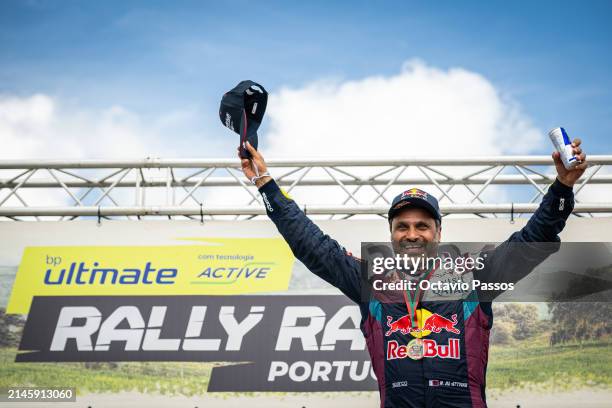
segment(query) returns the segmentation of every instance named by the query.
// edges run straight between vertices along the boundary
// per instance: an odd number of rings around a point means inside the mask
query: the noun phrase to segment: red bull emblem
[[[398,331],[404,334],[412,333],[413,335],[420,332],[428,336],[431,332],[440,333],[443,329],[450,333],[459,334],[460,330],[456,328],[458,322],[456,313],[452,315],[450,320],[436,313],[431,314],[428,310],[422,309],[421,311],[421,315],[425,320],[422,327],[418,328],[413,328],[411,323],[410,316],[408,315],[403,316],[394,321],[393,320],[392,316],[387,316],[387,325],[389,329],[385,334],[385,336],[389,336],[393,333]]]
[[[450,320],[438,314],[434,313],[425,321],[421,331],[431,331],[435,333],[440,333],[442,329],[452,333],[458,334],[461,332],[455,327],[457,323],[457,315],[455,314],[452,315]]]
[[[406,197],[413,197],[420,198],[426,200],[428,195],[427,193],[421,190],[416,188],[412,188],[403,192],[401,197],[402,199]]]
[[[392,316],[387,316],[387,323],[389,330],[385,334],[385,336],[389,336],[393,333],[399,331],[403,334],[408,334],[413,330],[411,326],[411,320],[409,315],[405,315],[394,321],[393,320]]]
[[[422,357],[428,358],[432,358],[436,357],[446,359],[460,359],[460,341],[456,338],[450,338],[447,344],[438,344],[434,339],[423,339],[423,352],[422,356],[418,356],[418,358],[409,353],[408,346],[404,344],[400,345],[396,340],[390,340],[387,344],[387,360],[402,359],[408,357],[412,359],[418,359]]]

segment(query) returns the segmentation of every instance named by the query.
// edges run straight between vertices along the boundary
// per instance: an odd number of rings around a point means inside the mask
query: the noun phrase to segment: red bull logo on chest
[[[415,357],[409,352],[408,345],[400,344],[394,340],[390,340],[387,344],[387,360],[402,359],[409,357],[413,359],[417,359],[423,357],[428,358],[459,359],[460,357],[460,340],[457,338],[452,338],[448,340],[448,344],[438,344],[434,339],[423,339],[423,347],[422,356]]]
[[[449,319],[437,313],[432,313],[425,309],[419,309],[416,313],[416,322],[411,322],[410,315],[405,315],[393,321],[393,316],[387,316],[387,323],[388,329],[384,336],[389,336],[393,333],[398,332],[402,334],[410,334],[416,337],[420,337],[427,336],[432,333],[439,333],[444,330],[450,333],[459,334],[460,330],[456,326],[458,322],[456,313]]]

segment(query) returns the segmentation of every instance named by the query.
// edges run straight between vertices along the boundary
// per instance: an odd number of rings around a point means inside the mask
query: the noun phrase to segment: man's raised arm
[[[360,265],[358,260],[347,253],[345,249],[336,241],[321,231],[304,213],[297,205],[276,183],[267,173],[267,167],[261,154],[247,143],[247,147],[253,159],[241,159],[242,171],[248,179],[255,183],[261,193],[268,216],[275,224],[278,230],[288,244],[296,258],[300,260],[309,270],[339,289],[352,300],[359,303],[361,295],[360,290]]]
[[[509,239],[497,247],[488,255],[486,268],[482,272],[476,274],[477,279],[488,282],[516,282],[523,278],[541,262],[557,250],[553,245],[540,245],[536,243],[551,242],[556,243],[560,242],[559,234],[565,226],[566,221],[574,208],[574,199],[573,186],[582,175],[587,167],[586,154],[582,151],[580,139],[576,139],[572,142],[573,152],[582,163],[569,170],[564,168],[558,152],[552,154],[557,173],[557,177],[544,196],[540,205],[528,222],[522,229],[512,234]]]

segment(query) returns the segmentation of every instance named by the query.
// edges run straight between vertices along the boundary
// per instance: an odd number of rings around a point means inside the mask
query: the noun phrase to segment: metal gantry
[[[113,218],[120,217],[185,217],[199,219],[227,216],[252,218],[266,214],[257,190],[242,176],[237,159],[170,159],[148,158],[142,160],[0,161],[0,220],[75,219],[81,217]],[[268,160],[268,170],[285,190],[299,197],[298,204],[309,214],[344,218],[366,214],[384,216],[394,195],[406,188],[416,186],[438,196],[443,214],[472,214],[483,217],[534,212],[547,187],[556,177],[549,156],[502,156],[504,157],[368,158]],[[589,156],[590,167],[574,189],[576,196],[575,216],[612,213],[612,155]],[[586,185],[592,190],[584,195]],[[600,193],[602,199],[592,199]]]

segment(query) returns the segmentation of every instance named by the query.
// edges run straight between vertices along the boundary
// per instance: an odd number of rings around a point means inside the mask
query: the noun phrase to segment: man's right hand
[[[263,157],[256,149],[252,147],[248,140],[246,144],[247,149],[251,155],[251,159],[241,159],[241,168],[244,174],[248,179],[250,181],[259,174],[261,175],[267,172],[267,166]],[[255,181],[255,185],[259,188],[271,180],[271,176],[265,176],[260,178]],[[238,157],[240,158],[239,152]],[[255,169],[257,169],[257,174]]]

